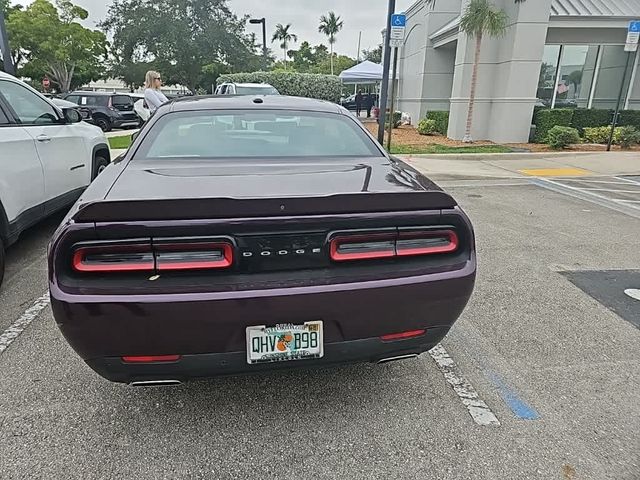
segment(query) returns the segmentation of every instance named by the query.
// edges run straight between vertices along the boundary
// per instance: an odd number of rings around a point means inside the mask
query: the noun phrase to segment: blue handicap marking
[[[394,27],[406,27],[406,15],[404,14],[393,14],[391,18],[391,25]]]
[[[631,21],[629,25],[629,32],[640,32],[640,20],[636,20],[638,21]]]

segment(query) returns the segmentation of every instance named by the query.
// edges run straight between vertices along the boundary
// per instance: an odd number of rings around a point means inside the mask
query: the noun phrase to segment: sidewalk
[[[573,177],[591,176],[634,175],[640,174],[640,155],[636,152],[545,152],[539,153],[491,154],[437,155],[405,155],[400,157],[427,175],[438,175],[474,177],[515,178],[528,176]]]

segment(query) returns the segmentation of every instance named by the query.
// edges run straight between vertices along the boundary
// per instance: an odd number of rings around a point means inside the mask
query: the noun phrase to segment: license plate
[[[319,358],[323,357],[323,321],[312,321],[300,325],[284,324],[271,327],[261,326],[247,327],[246,331],[247,347],[247,363],[253,364]]]

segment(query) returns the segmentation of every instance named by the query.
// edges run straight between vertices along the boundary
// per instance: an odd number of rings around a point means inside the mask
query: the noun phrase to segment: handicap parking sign
[[[406,27],[406,15],[404,14],[393,14],[391,18],[391,23],[392,27]]]

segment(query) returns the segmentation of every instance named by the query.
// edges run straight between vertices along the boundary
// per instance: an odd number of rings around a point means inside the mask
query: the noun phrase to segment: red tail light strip
[[[120,245],[116,246],[104,247],[99,246],[93,247],[81,247],[74,252],[72,263],[74,269],[79,272],[115,272],[154,271],[155,267],[155,262],[150,245]]]
[[[335,261],[361,260],[368,259],[387,258],[395,256],[395,234],[386,234],[381,234],[346,236],[345,237],[339,236],[331,240],[330,245],[330,256]]]
[[[150,356],[125,356],[121,357],[123,362],[128,363],[147,363],[176,362],[181,359],[181,355],[152,355]]]
[[[451,253],[456,251],[459,246],[459,238],[453,230],[420,230],[416,231],[402,231],[398,233],[370,234],[356,234],[352,235],[340,234],[330,240],[330,256],[332,260],[338,262],[347,261],[423,255]]]
[[[212,244],[190,244],[164,245],[156,247],[156,267],[158,271],[202,270],[211,269],[227,268],[231,266],[233,259],[233,249],[231,245],[227,243],[216,243]]]
[[[384,335],[380,337],[381,340],[386,341],[393,341],[406,339],[413,338],[424,335],[427,331],[425,329],[416,330],[403,332],[392,334]]]

